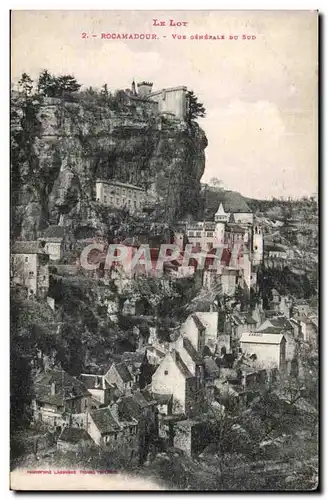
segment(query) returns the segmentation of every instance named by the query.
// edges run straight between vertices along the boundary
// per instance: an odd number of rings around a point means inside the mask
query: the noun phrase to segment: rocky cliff
[[[95,181],[98,177],[136,184],[156,194],[160,206],[167,222],[171,222],[188,213],[197,214],[201,178],[204,170],[205,160],[204,150],[207,145],[206,136],[196,122],[187,123],[170,116],[161,116],[141,103],[124,102],[115,107],[105,106],[79,98],[69,100],[36,96],[28,97],[16,94],[12,96],[11,125],[12,191],[12,225],[13,237],[36,238],[42,230],[50,224],[60,224],[74,230],[80,227],[87,227],[101,235],[105,230],[106,221],[100,215],[95,198]]]

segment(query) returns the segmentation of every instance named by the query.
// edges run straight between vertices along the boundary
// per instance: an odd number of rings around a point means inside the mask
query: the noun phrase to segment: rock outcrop
[[[17,94],[12,96],[12,146],[12,225],[13,237],[35,239],[48,224],[62,224],[75,231],[81,226],[89,226],[100,234],[105,231],[104,221],[99,215],[95,198],[95,181],[98,177],[132,183],[155,192],[166,221],[171,222],[184,214],[197,214],[201,179],[205,164],[204,150],[208,144],[205,134],[196,122],[187,123],[172,116],[160,116],[151,108],[143,107],[142,103],[126,103],[114,110],[107,106],[99,106],[81,98],[69,101],[60,98],[26,97]]]

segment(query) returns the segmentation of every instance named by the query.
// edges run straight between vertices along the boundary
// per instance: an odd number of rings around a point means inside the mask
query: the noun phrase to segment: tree
[[[27,73],[23,73],[18,83],[19,89],[24,93],[26,97],[30,95],[33,89],[33,81]]]
[[[81,86],[77,81],[72,75],[62,75],[56,78],[54,75],[50,74],[48,70],[43,70],[39,76],[38,81],[38,92],[48,97],[54,97],[61,96],[65,94],[69,94],[73,92],[77,92]]]
[[[197,119],[199,117],[204,117],[206,116],[206,112],[205,108],[203,104],[199,102],[197,97],[192,90],[187,92],[188,112],[188,119],[189,121]]]
[[[48,72],[49,71],[45,69],[40,73],[37,86],[38,92],[46,96],[51,97],[55,95],[56,86],[55,77]]]
[[[56,77],[56,82],[57,90],[59,95],[63,95],[65,93],[69,93],[76,92],[80,89],[81,85],[77,81],[72,75],[64,75],[57,78]]]
[[[221,180],[216,177],[212,177],[209,181],[208,185],[209,184],[212,187],[214,187],[220,190],[220,191],[223,190],[223,184]]]

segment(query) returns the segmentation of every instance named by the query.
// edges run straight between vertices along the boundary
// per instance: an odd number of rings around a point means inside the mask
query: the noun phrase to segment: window
[[[168,370],[165,370],[164,373],[166,375],[168,375]]]
[[[106,204],[107,200],[107,196],[104,196],[104,201]]]
[[[188,234],[188,236],[193,237],[194,236],[194,232],[193,231],[189,231]]]
[[[25,257],[25,262],[28,262],[29,258],[27,257]]]
[[[134,432],[134,428],[132,427],[130,427],[130,434],[133,434]]]
[[[29,271],[29,278],[35,277],[34,276],[34,272],[33,271]]]
[[[213,232],[207,232],[206,235],[208,237],[213,237]]]
[[[200,231],[196,231],[196,237],[201,237],[201,232]]]
[[[114,440],[117,440],[117,433],[115,433],[114,436]]]
[[[116,204],[119,205],[120,203],[120,199],[118,198],[116,198]]]

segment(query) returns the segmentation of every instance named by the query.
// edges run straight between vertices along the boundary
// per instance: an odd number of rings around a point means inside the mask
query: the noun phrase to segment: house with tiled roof
[[[63,370],[53,369],[42,373],[37,378],[33,386],[34,392],[34,399],[32,403],[34,421],[42,422],[52,427],[61,426],[74,415],[78,415],[85,414],[91,406],[92,397],[83,383]]]
[[[49,287],[49,268],[48,266],[49,258],[40,242],[36,241],[15,241],[11,247],[11,277],[12,283],[23,286],[27,291],[29,297],[44,297],[47,295]]]
[[[121,419],[118,413],[117,403],[110,406],[90,411],[88,415],[87,426],[87,431],[95,443],[99,446],[105,447],[110,445],[118,448],[123,445],[123,442],[130,442],[135,446],[137,445],[138,427],[138,423],[136,419],[132,417],[126,417]]]
[[[192,373],[184,362],[180,354],[173,348],[164,358],[152,377],[151,390],[153,394],[172,395],[172,410],[173,414],[187,415],[192,415],[201,411],[201,394],[199,383],[199,379]]]
[[[88,391],[92,396],[95,399],[102,405],[107,405],[115,400],[115,386],[107,381],[104,375],[84,374],[80,375],[81,380],[84,384]]]
[[[119,363],[113,363],[105,374],[105,378],[108,383],[117,387],[119,391],[123,394],[130,392],[133,386],[134,380],[132,374],[127,366],[124,362]]]

